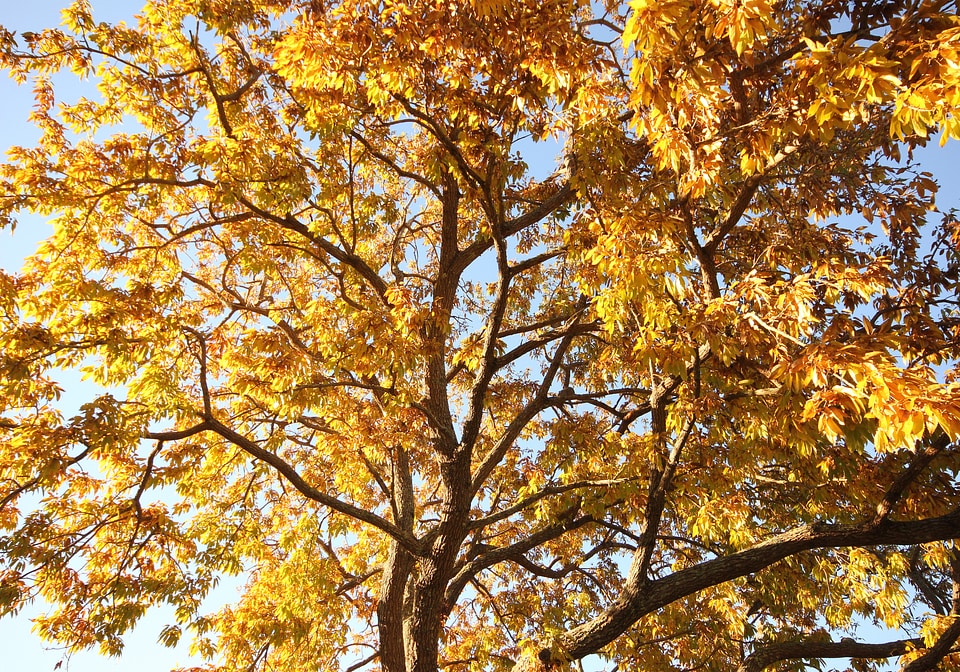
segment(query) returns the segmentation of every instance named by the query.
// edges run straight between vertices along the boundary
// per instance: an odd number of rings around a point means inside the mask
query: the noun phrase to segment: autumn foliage
[[[959,224],[935,207],[936,183],[911,163],[914,147],[960,138],[960,22],[955,1],[543,0],[151,0],[129,25],[100,23],[86,0],[63,12],[63,26],[19,34],[0,29],[0,64],[33,91],[37,146],[11,148],[0,171],[0,221],[11,229],[28,212],[52,221],[53,233],[15,274],[0,274],[0,609],[12,614],[34,597],[53,603],[35,627],[48,640],[116,653],[124,635],[152,605],[176,608],[160,643],[189,639],[210,670],[430,672],[561,669],[591,655],[594,670],[753,670],[848,657],[859,671],[899,659],[905,670],[960,669],[960,371]],[[72,418],[62,414],[63,374],[79,369],[96,389]],[[246,586],[233,604],[209,606],[202,599],[224,575],[239,575]],[[892,629],[886,642],[857,629],[872,622]]]

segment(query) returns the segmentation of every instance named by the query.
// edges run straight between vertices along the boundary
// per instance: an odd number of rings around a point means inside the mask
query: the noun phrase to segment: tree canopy
[[[38,145],[11,148],[0,171],[0,221],[11,228],[28,212],[49,218],[54,231],[17,273],[0,275],[0,611],[11,614],[36,597],[54,605],[35,625],[50,641],[116,653],[126,632],[154,605],[176,608],[161,643],[188,638],[213,671],[559,670],[595,653],[606,669],[755,671],[847,657],[862,671],[898,655],[904,670],[960,669],[960,367],[960,225],[935,205],[938,184],[911,162],[914,147],[960,138],[960,21],[953,0],[727,0],[150,0],[131,25],[99,23],[87,0],[63,11],[63,26],[30,33],[0,30],[0,63],[16,80],[33,84]],[[69,418],[58,409],[63,371],[77,369],[103,390]],[[246,581],[236,602],[207,613],[203,599],[222,575]],[[903,632],[882,643],[857,635],[864,622]],[[60,82],[85,79],[87,98],[57,95]]]

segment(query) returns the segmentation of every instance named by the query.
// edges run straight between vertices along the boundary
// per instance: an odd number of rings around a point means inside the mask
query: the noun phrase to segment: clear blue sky
[[[157,643],[157,635],[170,614],[151,614],[127,640],[127,648],[123,658],[102,658],[94,652],[75,654],[60,667],[63,672],[116,672],[135,669],[139,672],[166,672],[175,666],[197,664],[190,660],[185,645],[174,650],[166,649]],[[64,652],[48,649],[31,630],[30,617],[38,613],[41,607],[35,606],[12,619],[0,620],[0,672],[51,671],[64,657]],[[18,87],[10,79],[0,78],[0,150],[15,144],[31,145],[38,134],[25,122],[32,103],[28,86]],[[60,22],[59,10],[68,0],[0,0],[0,24],[17,32],[56,25]],[[922,164],[937,177],[942,186],[940,201],[941,207],[960,207],[960,143],[950,143],[944,150],[934,145],[920,153]],[[23,219],[15,235],[0,231],[0,267],[10,271],[19,267],[19,262],[49,231],[42,219]],[[111,21],[131,17],[140,5],[136,0],[91,0],[96,19]],[[73,397],[66,395],[65,404],[75,406],[83,402],[75,390]],[[226,588],[219,593],[228,598],[233,589]]]

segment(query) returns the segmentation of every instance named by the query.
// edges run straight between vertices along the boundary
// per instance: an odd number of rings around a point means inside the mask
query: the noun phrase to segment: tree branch
[[[594,517],[588,515],[576,517],[580,504],[576,504],[560,515],[558,521],[511,545],[497,548],[493,547],[465,564],[450,581],[445,592],[445,602],[452,605],[471,578],[481,571],[496,564],[507,561],[517,561],[524,553],[564,534],[594,521]]]
[[[875,519],[879,522],[887,518],[910,484],[916,479],[935,457],[948,447],[950,443],[949,438],[941,428],[933,437],[910,465],[901,472],[886,492],[882,501],[877,506]]]
[[[605,488],[629,482],[636,479],[609,479],[605,480],[580,481],[558,486],[548,486],[533,494],[500,511],[495,512],[474,521],[470,525],[470,530],[477,530],[505,519],[527,508],[533,504],[547,497],[585,488]]]
[[[566,332],[556,350],[535,396],[514,418],[508,425],[501,437],[487,455],[483,457],[473,477],[471,487],[471,493],[475,494],[486,480],[530,421],[549,405],[549,390],[555,379],[562,360],[576,335],[573,324]]]
[[[960,508],[949,514],[934,518],[905,522],[885,520],[881,522],[852,526],[819,524],[807,525],[784,532],[743,551],[704,562],[696,566],[681,570],[658,580],[626,586],[621,597],[599,616],[569,631],[564,638],[566,651],[576,659],[598,650],[620,635],[645,615],[677,600],[715,585],[760,571],[790,556],[813,549],[885,545],[909,545],[956,538],[960,531]]]
[[[340,513],[369,524],[383,531],[399,542],[403,547],[413,553],[420,553],[421,545],[417,539],[394,524],[375,514],[342,501],[321,491],[307,483],[293,467],[276,454],[262,448],[258,444],[228,427],[215,418],[211,418],[207,421],[209,430],[214,432],[252,456],[269,465],[282,475],[304,496]]]
[[[777,643],[762,646],[746,657],[736,672],[760,672],[765,668],[779,661],[797,659],[840,658],[856,658],[875,659],[901,655],[912,649],[923,647],[923,641],[919,639],[907,639],[875,644],[863,643],[848,638],[839,642],[827,641],[801,641]]]
[[[214,432],[250,455],[274,468],[304,496],[333,510],[371,525],[383,531],[399,542],[403,547],[413,553],[419,552],[421,544],[413,535],[375,514],[342,501],[319,490],[307,483],[293,467],[277,455],[262,448],[253,441],[231,429],[212,416],[202,422],[187,429],[144,433],[144,438],[162,441],[174,441],[184,439],[206,431]]]
[[[355,254],[343,250],[321,236],[315,235],[307,226],[289,214],[281,217],[258,206],[241,194],[237,194],[237,200],[255,214],[288,230],[296,232],[314,244],[327,254],[357,272],[376,292],[381,299],[386,303],[386,283],[364,260]]]

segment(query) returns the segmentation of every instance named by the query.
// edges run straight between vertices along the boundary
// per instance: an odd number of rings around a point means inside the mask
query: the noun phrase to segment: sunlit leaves
[[[37,626],[45,638],[113,653],[147,607],[167,602],[176,612],[160,643],[191,640],[196,652],[224,670],[341,670],[360,660],[393,672],[415,657],[426,666],[489,670],[598,653],[626,669],[732,669],[772,641],[826,640],[866,619],[936,638],[946,629],[922,610],[942,607],[954,550],[949,541],[910,548],[870,543],[887,530],[957,510],[957,223],[946,213],[935,223],[936,182],[909,164],[909,148],[956,135],[957,29],[953,4],[679,1],[657,3],[353,1],[339,2],[155,0],[126,26],[99,22],[94,3],[75,2],[60,29],[0,37],[1,61],[19,82],[33,79],[38,146],[12,149],[1,169],[0,219],[12,227],[27,210],[48,217],[53,232],[16,274],[0,276],[0,526],[3,530],[0,605],[11,611],[35,594],[56,603]],[[210,607],[203,599],[223,574],[242,575],[245,586],[234,604]],[[100,388],[65,413],[65,369]],[[799,550],[738,570],[784,540]],[[91,85],[73,100],[62,100],[65,75]],[[691,592],[683,582],[719,567],[720,577]]]

